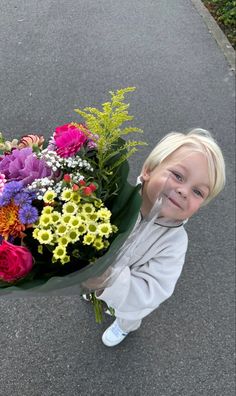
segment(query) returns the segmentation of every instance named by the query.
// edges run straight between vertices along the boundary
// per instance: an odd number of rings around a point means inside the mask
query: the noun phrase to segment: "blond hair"
[[[142,168],[141,174],[145,168],[151,171],[165,160],[167,160],[170,155],[178,149],[182,147],[189,148],[191,151],[203,153],[206,157],[208,162],[208,166],[210,185],[210,192],[204,203],[205,204],[214,198],[223,188],[225,184],[225,164],[221,149],[209,131],[197,128],[187,132],[189,133],[172,132],[166,135],[156,146],[151,152],[145,161]]]

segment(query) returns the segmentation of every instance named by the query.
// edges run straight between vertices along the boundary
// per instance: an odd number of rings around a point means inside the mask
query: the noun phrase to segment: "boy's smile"
[[[190,148],[182,147],[172,154],[158,166],[151,171],[147,169],[143,170],[142,177],[144,182],[143,191],[143,203],[141,209],[144,216],[148,214],[157,198],[162,198],[162,204],[160,216],[173,220],[184,220],[192,216],[201,206],[207,197],[210,191],[208,169],[208,163],[206,157],[201,152],[193,151]]]

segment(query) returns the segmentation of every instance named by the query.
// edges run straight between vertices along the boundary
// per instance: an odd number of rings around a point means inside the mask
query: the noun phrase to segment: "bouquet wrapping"
[[[139,213],[141,202],[139,186],[131,186],[127,180],[129,171],[128,158],[145,142],[122,139],[131,133],[143,131],[134,127],[123,127],[124,123],[133,119],[128,112],[129,105],[124,102],[125,93],[134,91],[133,86],[110,93],[112,101],[102,104],[102,111],[92,107],[74,110],[84,119],[83,123],[72,123],[57,127],[47,143],[43,136],[31,134],[7,142],[0,134],[0,296],[13,297],[48,294],[70,294],[72,289],[79,293],[89,289],[89,279],[98,279],[97,288],[106,286],[106,280],[111,279],[109,269],[115,262],[121,249],[134,226]]]

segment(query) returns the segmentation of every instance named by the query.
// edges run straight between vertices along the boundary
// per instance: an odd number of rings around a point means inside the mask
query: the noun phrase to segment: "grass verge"
[[[203,0],[204,4],[216,21],[217,23],[224,33],[235,50],[236,48],[236,1],[228,0]]]

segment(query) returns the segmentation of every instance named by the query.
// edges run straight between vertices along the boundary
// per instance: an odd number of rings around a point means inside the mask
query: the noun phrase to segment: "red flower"
[[[30,252],[27,248],[20,246],[16,246],[4,240],[0,246],[0,279],[6,282],[11,282],[19,279],[24,277],[31,271],[33,264],[33,258]]]
[[[86,183],[82,178],[79,182],[80,187],[81,186],[85,186],[86,184]]]
[[[84,180],[80,180],[79,183],[80,186],[86,186],[86,184]]]
[[[79,187],[77,184],[74,184],[72,187],[73,191],[78,191]]]
[[[97,187],[94,183],[90,183],[89,187],[92,191],[93,193],[97,188]]]
[[[87,187],[83,188],[83,191],[84,195],[89,196],[92,194],[92,189],[90,187]]]
[[[65,174],[63,177],[63,180],[67,183],[69,183],[71,180],[71,178],[69,174]]]

